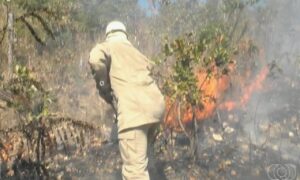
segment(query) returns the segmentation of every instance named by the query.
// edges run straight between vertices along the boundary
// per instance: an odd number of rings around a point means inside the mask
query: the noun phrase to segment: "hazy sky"
[[[139,4],[144,8],[148,8],[148,4],[147,0],[138,0]]]

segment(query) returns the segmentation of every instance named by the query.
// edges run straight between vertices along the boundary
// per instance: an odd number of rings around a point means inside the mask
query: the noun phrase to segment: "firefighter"
[[[134,47],[128,39],[126,28],[122,22],[116,21],[111,21],[106,28],[106,40],[93,48],[90,53],[89,63],[96,82],[96,86],[101,97],[108,103],[112,104],[116,111],[117,119],[118,132],[119,148],[123,163],[122,168],[122,176],[123,180],[140,180],[149,179],[148,164],[148,146],[153,130],[162,119],[165,108],[164,99],[158,87],[150,75],[150,71],[152,64],[141,52]]]

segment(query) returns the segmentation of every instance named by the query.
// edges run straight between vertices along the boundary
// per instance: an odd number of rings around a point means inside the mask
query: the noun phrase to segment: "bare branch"
[[[186,130],[186,129],[183,124],[181,117],[181,105],[179,101],[177,108],[177,113],[178,117],[177,115],[177,120],[182,130],[187,137],[191,140],[191,138]]]
[[[7,21],[8,23],[8,14],[6,16],[6,24],[5,25],[0,32],[3,32],[2,37],[0,39],[0,45],[1,45],[5,37],[8,26]],[[6,7],[6,13],[8,13],[8,8],[7,5],[3,5]]]
[[[42,40],[35,31],[33,27],[26,21],[24,17],[20,19],[26,26],[37,42],[38,42],[42,45],[45,45],[45,41],[44,43]]]
[[[5,37],[7,30],[7,23],[0,32],[1,33],[2,31],[2,37],[0,39],[0,45],[1,45]]]
[[[20,16],[15,19],[17,21],[23,20],[21,19],[28,17],[33,15],[31,14],[45,13],[49,16],[52,17],[56,18],[56,19],[60,17],[55,12],[51,11],[47,8],[41,8],[39,9],[35,9],[31,11],[27,12]]]
[[[42,25],[44,29],[47,33],[47,34],[51,36],[52,39],[55,39],[55,37],[51,29],[43,18],[39,15],[33,12],[31,15],[37,19],[38,19],[38,20]]]

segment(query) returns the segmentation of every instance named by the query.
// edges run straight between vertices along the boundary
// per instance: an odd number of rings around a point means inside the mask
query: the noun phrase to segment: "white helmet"
[[[118,21],[112,21],[107,25],[106,30],[106,36],[111,33],[119,31],[125,33],[127,36],[126,28],[124,24],[122,22]]]

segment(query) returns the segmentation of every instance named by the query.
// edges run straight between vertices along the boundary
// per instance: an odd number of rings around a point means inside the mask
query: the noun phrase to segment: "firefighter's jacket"
[[[90,55],[89,62],[96,81],[97,87],[100,91],[100,95],[109,103],[115,96],[118,121],[118,133],[126,129],[159,122],[163,118],[163,114],[165,110],[164,98],[150,74],[151,62],[134,47],[127,39],[126,35],[121,32],[116,32],[109,35],[104,43],[98,44],[91,50]]]

